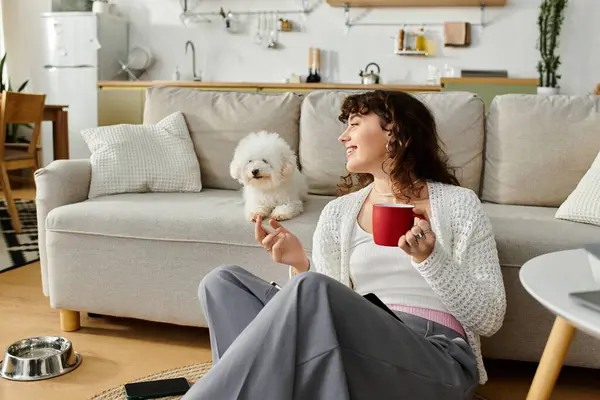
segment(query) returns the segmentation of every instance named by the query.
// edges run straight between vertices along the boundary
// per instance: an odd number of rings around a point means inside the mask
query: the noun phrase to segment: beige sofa
[[[345,153],[336,140],[343,128],[337,118],[340,102],[349,92],[316,91],[307,95],[216,92],[177,88],[149,88],[143,120],[151,124],[180,109],[185,115],[199,159],[204,187],[201,193],[170,194],[160,193],[126,194],[87,199],[91,170],[89,160],[56,161],[36,173],[39,232],[44,292],[54,308],[136,318],[192,326],[207,326],[197,300],[197,285],[206,273],[220,264],[238,264],[271,281],[286,282],[287,268],[273,263],[253,239],[253,225],[244,219],[243,203],[238,183],[229,177],[228,166],[236,142],[248,132],[263,129],[280,132],[298,152],[300,164],[309,181],[311,196],[302,215],[284,224],[300,238],[310,252],[311,239],[320,210],[333,197],[339,176],[344,172]],[[554,219],[555,211],[586,172],[600,148],[599,97],[541,97],[533,95],[506,95],[495,98],[486,119],[482,100],[472,93],[419,93],[435,114],[441,137],[462,184],[479,193],[493,222],[507,291],[508,307],[504,326],[493,338],[483,338],[483,355],[492,358],[538,361],[554,318],[522,289],[518,277],[519,267],[530,258],[546,252],[579,247],[600,237],[600,227]],[[566,364],[600,368],[600,341],[578,334]],[[64,311],[63,329],[78,329],[78,314]]]

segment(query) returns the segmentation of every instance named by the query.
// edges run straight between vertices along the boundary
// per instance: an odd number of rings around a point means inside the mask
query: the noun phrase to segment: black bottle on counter
[[[319,72],[320,68],[320,51],[317,47],[316,49],[310,48],[309,51],[309,74],[306,80],[307,83],[316,83],[321,82],[321,77]]]

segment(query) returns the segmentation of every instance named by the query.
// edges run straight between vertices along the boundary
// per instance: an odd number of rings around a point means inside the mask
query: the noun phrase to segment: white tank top
[[[376,245],[371,234],[363,230],[356,221],[352,236],[349,261],[350,267],[350,275],[355,291],[362,295],[372,292],[386,304],[390,305],[394,304],[432,309],[443,312],[448,312],[447,308],[443,305],[439,298],[418,271],[412,267],[410,256],[397,247],[388,247]]]

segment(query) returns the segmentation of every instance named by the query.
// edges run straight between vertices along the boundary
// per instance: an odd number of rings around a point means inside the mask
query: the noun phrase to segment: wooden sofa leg
[[[61,330],[67,332],[71,332],[76,331],[80,329],[80,312],[76,311],[67,310],[61,309],[60,312],[60,318]]]

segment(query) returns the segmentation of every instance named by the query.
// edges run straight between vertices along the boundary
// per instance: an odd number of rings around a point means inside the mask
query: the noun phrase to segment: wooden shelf
[[[428,56],[428,52],[427,51],[407,50],[396,50],[395,53],[396,55],[415,56]]]
[[[506,5],[507,0],[325,0],[329,5],[335,7],[342,7],[346,5],[350,7],[426,7],[480,7],[482,2],[487,7],[502,7]]]

